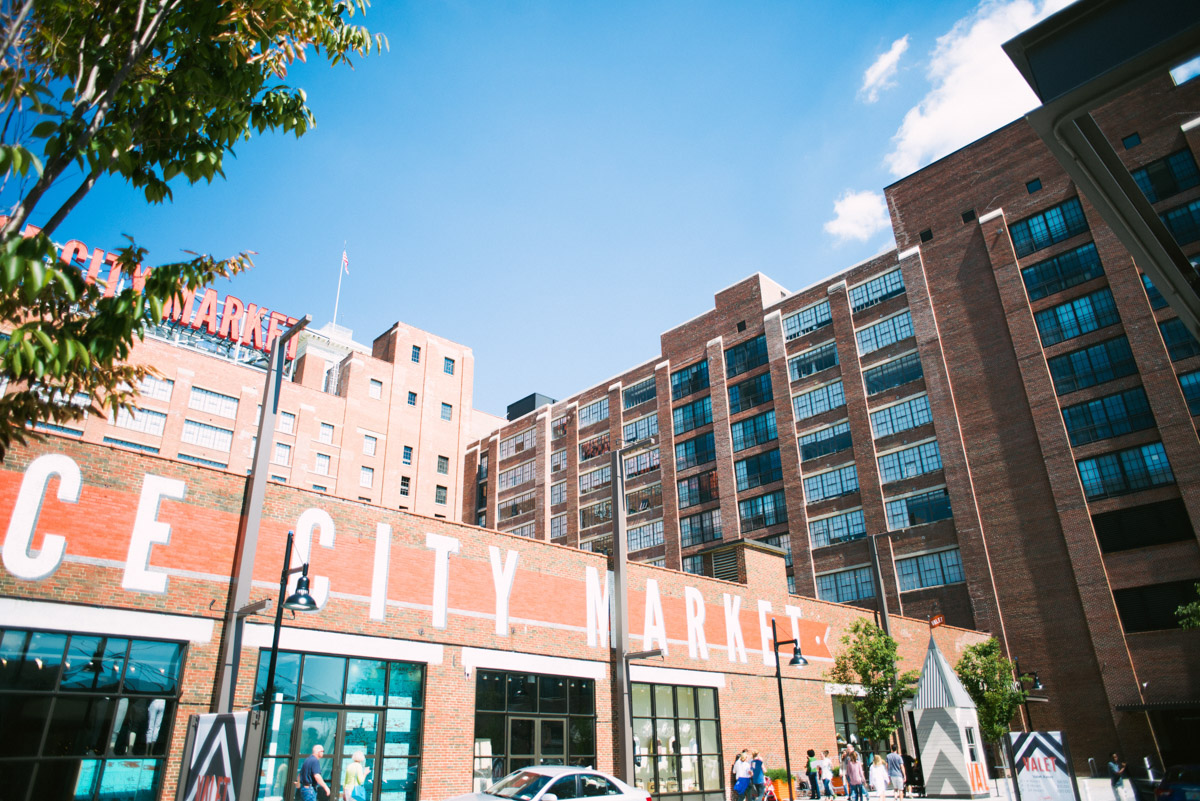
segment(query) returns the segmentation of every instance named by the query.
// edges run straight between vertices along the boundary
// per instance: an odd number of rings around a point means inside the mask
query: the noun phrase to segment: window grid
[[[551,518],[550,533],[551,539],[559,539],[567,536],[567,523],[568,517],[565,513]]]
[[[1105,273],[1094,243],[1089,242],[1085,244],[1054,257],[1022,269],[1022,277],[1030,300],[1037,300],[1071,287],[1099,277]]]
[[[569,419],[567,415],[563,415],[553,420],[551,432],[552,439],[559,439],[567,435]]]
[[[856,466],[852,464],[804,478],[804,487],[807,503],[811,504],[816,502],[857,492],[859,488]]]
[[[878,457],[881,485],[943,469],[938,444],[935,440]]]
[[[843,603],[847,603],[875,597],[874,584],[871,567],[861,567],[817,576],[817,597],[822,600]]]
[[[659,447],[624,458],[625,475],[627,479],[639,476],[660,469],[660,454]]]
[[[1174,477],[1161,442],[1140,446],[1079,461],[1078,468],[1086,495],[1089,500],[1111,497],[1174,483]]]
[[[1200,354],[1200,344],[1186,327],[1180,318],[1176,317],[1163,322],[1159,323],[1160,332],[1172,361],[1178,361]]]
[[[658,546],[664,544],[664,529],[662,520],[658,520],[629,529],[627,536],[628,542],[628,548],[630,552]]]
[[[552,485],[550,493],[550,502],[552,506],[561,504],[566,502],[567,498],[567,482],[563,481]]]
[[[658,423],[657,412],[648,416],[626,424],[623,426],[622,433],[624,443],[632,443],[658,434]]]
[[[501,500],[498,505],[498,514],[500,522],[509,519],[534,511],[537,505],[536,491],[532,490],[516,496]]]
[[[382,392],[382,382],[376,379],[369,379],[368,393],[370,398],[375,399],[381,398]],[[415,393],[409,393],[409,405],[415,405],[416,399]]]
[[[452,417],[453,409],[451,404],[442,402],[441,407],[441,419],[445,421],[451,421]]]
[[[923,395],[871,413],[870,417],[874,436],[880,438],[908,430],[932,422],[931,412],[928,397]]]
[[[408,497],[410,493],[410,477],[402,476],[399,491],[401,496]]]
[[[193,386],[189,398],[189,408],[231,419],[236,418],[238,403],[238,399],[224,394]]]
[[[906,291],[901,270],[899,268],[850,289],[849,296],[853,313],[857,312],[899,295]]]
[[[1137,368],[1126,337],[1122,336],[1088,347],[1049,359],[1048,364],[1057,394],[1062,395],[1135,373]]]
[[[1165,199],[1200,184],[1200,172],[1190,151],[1186,148],[1152,162],[1130,173],[1151,204]]]
[[[367,467],[360,467],[360,486],[368,488],[373,487],[373,480],[374,472],[373,468]]]
[[[437,458],[437,473],[445,475],[448,475],[449,471],[449,457],[439,455]]]
[[[682,562],[683,571],[690,574],[697,575],[705,575],[704,564],[704,559],[702,555],[684,556]]]
[[[626,509],[629,514],[634,514],[663,506],[662,505],[662,486],[660,482],[638,489],[626,494]]]
[[[682,547],[689,547],[711,541],[720,540],[722,536],[720,508],[716,508],[685,517],[680,519],[680,534]]]
[[[735,453],[751,447],[775,440],[777,436],[776,416],[773,409],[732,424],[731,429],[732,448]]]
[[[439,485],[435,486],[435,504],[442,505],[446,505],[448,494],[447,487]]]
[[[964,578],[959,548],[952,549],[895,561],[901,592],[910,591],[930,587],[963,582]]]
[[[315,453],[314,470],[315,473],[321,475],[328,475],[331,464],[331,458],[328,454]]]
[[[167,418],[167,414],[137,407],[129,409],[123,407],[118,410],[113,424],[118,427],[143,433],[154,436],[162,436]]]
[[[181,436],[182,442],[210,448],[228,453],[232,445],[233,431],[190,420],[185,420]]]
[[[1169,305],[1167,300],[1155,286],[1147,275],[1141,274],[1141,280],[1148,300],[1152,308],[1156,310],[1164,308]]]
[[[682,470],[715,461],[715,453],[714,436],[711,431],[693,439],[676,444],[676,470]]]
[[[784,492],[781,490],[741,501],[738,503],[742,533],[748,532],[787,522],[788,519]]]
[[[286,466],[290,465],[291,455],[291,445],[278,442],[274,444],[274,450],[272,462],[277,465]]]
[[[790,534],[786,533],[782,533],[762,538],[761,542],[777,547],[784,551],[785,566],[790,567],[792,564],[792,554]]]
[[[745,491],[782,480],[782,473],[779,449],[775,449],[737,461],[734,463],[737,488],[739,492]]]
[[[531,460],[499,472],[497,479],[499,491],[509,490],[535,479],[536,475],[536,460]],[[446,457],[439,457],[439,467],[441,459]]]
[[[1120,320],[1111,291],[1106,287],[1092,293],[1040,311],[1034,316],[1044,348],[1072,338],[1115,324]]]
[[[712,423],[711,396],[707,396],[676,408],[672,411],[674,434],[679,435],[708,424]]]
[[[536,522],[530,522],[505,531],[506,533],[529,538],[535,538],[536,534]]]
[[[445,374],[453,376],[455,373],[455,360],[445,356],[443,369]]]
[[[679,509],[683,509],[698,505],[715,500],[719,497],[718,477],[716,470],[711,470],[677,481]]]
[[[563,471],[567,469],[568,465],[567,449],[561,449],[551,453],[550,468],[552,473]]]
[[[623,408],[628,409],[649,401],[656,397],[656,380],[653,376],[623,390]]]
[[[280,433],[287,434],[294,434],[296,418],[295,414],[282,411],[278,414],[277,423],[277,429]]]
[[[600,422],[607,419],[609,415],[609,402],[607,396],[583,407],[579,412],[578,418],[579,426],[581,429]]]
[[[923,369],[918,352],[913,352],[894,360],[882,364],[864,371],[863,376],[868,396],[881,393],[919,379],[923,376]]]
[[[370,435],[363,435],[363,454],[369,456],[373,456],[376,454],[377,442],[377,437]]]
[[[797,420],[806,419],[845,405],[843,382],[839,380],[795,396],[792,400],[794,413]]]
[[[580,493],[584,494],[609,485],[611,482],[611,465],[605,465],[599,469],[581,474],[578,479]]]
[[[848,422],[842,422],[799,437],[799,442],[802,462],[849,449],[852,445],[852,441],[850,427]]]
[[[830,342],[803,352],[792,358],[788,361],[790,381],[795,381],[822,371],[838,364],[838,355],[836,342]]]
[[[1061,409],[1072,446],[1077,446],[1099,440],[1153,427],[1155,420],[1142,387],[1136,387],[1129,390],[1071,406]]]
[[[407,405],[416,407],[417,403],[417,393],[410,391],[407,394]],[[378,394],[373,394],[372,397],[378,397]]]
[[[1012,224],[1010,231],[1016,253],[1019,258],[1023,258],[1035,252],[1089,230],[1079,199],[1075,197],[1044,211]]]
[[[705,360],[677,371],[671,374],[672,400],[679,400],[689,395],[708,387],[709,383],[708,367],[707,360]]]
[[[1178,207],[1159,216],[1179,245],[1185,245],[1200,239],[1200,198],[1182,206]]]
[[[1200,371],[1196,371],[1185,374],[1179,376],[1179,381],[1190,411],[1192,415],[1200,415]]]
[[[407,445],[403,447],[403,456],[402,461],[404,465],[411,465],[412,461],[412,457],[413,451],[412,447]]]
[[[332,444],[334,432],[334,427],[332,424],[322,423],[319,425],[318,441],[323,444]]]
[[[174,381],[169,379],[161,378],[147,373],[139,383],[139,392],[145,397],[167,402],[169,402],[173,393]]]
[[[894,500],[884,500],[889,530],[898,530],[952,517],[952,512],[947,488],[935,490]]]
[[[726,378],[732,378],[767,363],[768,357],[766,339],[765,335],[761,335],[753,339],[735,346],[725,351]]]
[[[411,353],[411,361],[414,363],[419,363],[420,361],[421,347],[413,345]]]
[[[580,454],[580,460],[583,461],[601,456],[610,452],[610,436],[608,432],[587,440],[579,444]]]
[[[903,340],[914,336],[910,311],[903,312],[857,332],[856,337],[860,355],[866,355]]]
[[[773,393],[770,373],[766,372],[756,377],[735,385],[729,388],[730,414],[735,414],[750,409],[773,399]]]
[[[817,548],[861,538],[866,534],[865,520],[863,510],[859,508],[831,516],[809,521],[809,530],[811,546]]]
[[[610,498],[595,504],[580,509],[580,524],[582,530],[605,523],[612,519],[612,502]]]
[[[831,309],[827,300],[789,316],[784,319],[785,338],[788,342],[832,323]]]
[[[520,433],[500,441],[500,459],[503,460],[529,449],[534,448],[536,443],[536,431],[533,427]]]

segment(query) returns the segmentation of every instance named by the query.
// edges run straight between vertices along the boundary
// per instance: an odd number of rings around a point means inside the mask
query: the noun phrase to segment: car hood
[[[448,799],[445,801],[501,801],[500,797],[483,793],[469,793],[471,794],[460,795]]]

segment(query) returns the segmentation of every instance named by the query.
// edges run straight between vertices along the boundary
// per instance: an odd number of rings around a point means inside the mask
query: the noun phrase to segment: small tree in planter
[[[789,797],[789,781],[791,787],[794,788],[795,775],[794,774],[789,777],[787,770],[782,768],[774,768],[765,771],[766,778],[772,782],[776,796],[781,801],[786,801],[790,797],[795,798],[796,794],[793,789],[792,795]]]
[[[1002,655],[997,639],[991,638],[986,641],[967,647],[955,668],[956,674],[975,704],[981,732],[985,742],[995,745],[1001,743],[1010,729],[1010,723],[1017,713],[1018,707],[1025,702],[1026,696],[1020,677],[1014,682],[1014,663]],[[1007,763],[1006,751],[1000,746],[1001,759]]]

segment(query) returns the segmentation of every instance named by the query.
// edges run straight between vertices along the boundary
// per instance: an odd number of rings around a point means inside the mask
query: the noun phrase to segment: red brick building
[[[876,609],[881,591],[890,612],[925,619],[939,612],[956,625],[987,631],[1045,685],[1047,702],[1031,706],[1034,728],[1067,730],[1079,760],[1119,752],[1174,762],[1200,757],[1200,633],[1179,631],[1173,609],[1191,598],[1200,575],[1200,549],[1194,524],[1200,511],[1200,448],[1192,413],[1200,413],[1200,344],[1191,337],[1024,121],[1015,122],[887,188],[898,248],[794,293],[759,273],[717,293],[713,309],[661,335],[660,356],[564,400],[535,410],[470,446],[465,457],[463,520],[589,550],[611,550],[612,522],[610,451],[623,442],[631,559],[720,578],[734,573],[722,544],[748,538],[785,548],[790,592]],[[1099,121],[1187,253],[1200,253],[1200,80],[1177,86],[1166,77],[1104,109]]]

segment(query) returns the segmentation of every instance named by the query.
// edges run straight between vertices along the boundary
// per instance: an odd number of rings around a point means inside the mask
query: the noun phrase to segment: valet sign
[[[1036,732],[1010,732],[1009,737],[1016,777],[1018,801],[1080,801],[1065,737],[1062,732]]]

